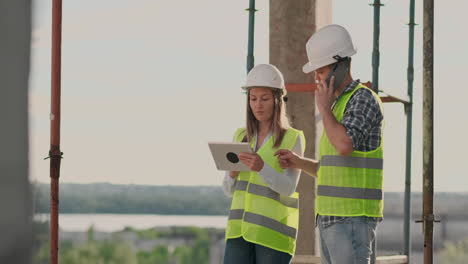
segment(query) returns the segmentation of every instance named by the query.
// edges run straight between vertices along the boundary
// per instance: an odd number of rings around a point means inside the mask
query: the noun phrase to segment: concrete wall
[[[28,91],[31,27],[31,2],[26,0],[1,0],[0,5],[0,132],[0,232],[0,263],[30,263],[32,207],[28,173]]]

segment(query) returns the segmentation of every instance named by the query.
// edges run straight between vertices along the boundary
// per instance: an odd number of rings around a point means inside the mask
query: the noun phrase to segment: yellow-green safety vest
[[[319,163],[316,205],[316,213],[321,215],[344,216],[360,216],[379,217],[383,216],[383,192],[382,188],[383,182],[383,134],[381,131],[381,137],[380,144],[378,148],[369,152],[353,151],[350,155],[346,156],[339,155],[334,146],[333,147],[324,129],[319,146]],[[381,111],[383,112],[382,103],[378,95],[364,85],[360,84],[353,90],[342,95],[335,104],[333,109],[333,113],[338,122],[342,121],[346,106],[352,95],[359,89],[367,89],[371,91],[374,97],[379,103]]]
[[[299,194],[296,192],[290,196],[284,196],[273,190],[264,182],[257,172],[253,171],[245,171],[239,173],[237,179],[230,209],[226,231],[226,240],[233,238],[242,237],[247,241],[280,251],[294,255],[296,243],[296,239],[299,217]],[[292,150],[299,135],[302,139],[303,152],[305,147],[305,139],[302,131],[291,128],[289,128],[285,134],[279,147],[274,149],[273,135],[257,152],[263,160],[263,161],[275,170],[282,173],[283,169],[281,168],[277,158],[274,154],[278,149],[285,149]],[[234,138],[236,142],[241,142],[245,135],[245,128],[241,128],[236,131]],[[252,149],[254,149],[253,142],[251,142]]]

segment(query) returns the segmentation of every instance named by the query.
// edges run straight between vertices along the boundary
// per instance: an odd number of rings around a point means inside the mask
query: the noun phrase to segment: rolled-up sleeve
[[[223,190],[226,196],[231,197],[232,197],[235,190],[235,185],[237,181],[236,178],[231,178],[230,176],[230,172],[228,171],[226,171],[223,181]]]

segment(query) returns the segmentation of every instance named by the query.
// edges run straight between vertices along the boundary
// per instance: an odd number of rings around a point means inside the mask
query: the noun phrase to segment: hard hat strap
[[[349,58],[350,57],[342,57],[338,55],[334,55],[336,56],[333,56],[333,59],[337,60],[337,62],[340,62],[345,60]]]

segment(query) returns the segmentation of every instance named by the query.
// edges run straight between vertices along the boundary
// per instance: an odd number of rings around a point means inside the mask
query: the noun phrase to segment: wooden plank
[[[288,83],[284,86],[286,86],[286,90],[289,92],[313,92],[317,89],[317,85],[314,83]],[[382,102],[387,103],[397,102],[398,103],[409,104],[409,103],[408,99],[405,99],[399,98],[395,96],[390,95],[386,94],[388,95],[380,95]],[[365,85],[369,87],[371,85],[368,83],[364,83]]]
[[[286,90],[289,92],[313,92],[317,89],[317,85],[314,83],[288,83],[284,86],[286,86]]]
[[[405,255],[395,255],[393,256],[381,256],[377,257],[376,262],[378,264],[407,264],[408,262],[408,257]]]
[[[292,264],[320,264],[320,258],[319,256],[309,255],[295,255],[292,260]]]
[[[376,264],[406,264],[408,263],[408,259],[406,255],[394,255],[392,256],[381,256],[377,257],[376,262]],[[320,258],[319,256],[311,255],[295,255],[292,260],[292,264],[319,264],[320,262]]]
[[[388,95],[386,96],[380,96],[381,99],[383,103],[397,102],[405,104],[409,104],[409,101],[407,100],[396,97],[394,96]]]
[[[389,103],[396,102],[405,104],[409,104],[409,98],[401,99],[403,98],[398,98],[398,97],[387,94],[384,91],[385,96],[383,95],[379,95],[383,103]],[[365,83],[361,83],[364,85],[368,87],[368,88],[372,88],[372,84],[371,82],[367,82]]]

